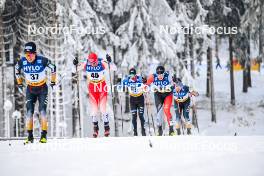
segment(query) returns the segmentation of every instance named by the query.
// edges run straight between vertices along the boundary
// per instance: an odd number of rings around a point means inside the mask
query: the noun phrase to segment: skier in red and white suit
[[[108,68],[108,64],[112,61],[110,56],[106,54],[106,61],[101,58],[98,58],[97,54],[96,54],[92,52],[88,55],[88,59],[85,63],[80,65],[86,72],[87,73],[88,87],[90,107],[91,112],[91,116],[93,120],[94,130],[93,137],[97,138],[99,129],[98,122],[97,113],[100,111],[103,117],[104,125],[104,134],[107,138],[110,134],[109,119],[109,115],[106,111],[107,95],[108,95],[107,90],[108,92],[105,75],[106,77],[106,69]],[[74,58],[73,64],[74,62],[74,65],[78,65],[78,60]]]

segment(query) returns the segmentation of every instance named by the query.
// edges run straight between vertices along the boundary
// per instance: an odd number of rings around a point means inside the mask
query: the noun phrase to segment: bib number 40
[[[99,78],[99,74],[97,73],[91,73],[91,77],[94,78]]]

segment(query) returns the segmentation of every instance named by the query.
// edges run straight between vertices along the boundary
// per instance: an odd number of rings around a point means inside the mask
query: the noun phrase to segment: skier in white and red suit
[[[106,60],[99,58],[98,57],[96,53],[91,52],[88,56],[88,58],[85,63],[79,65],[86,71],[87,75],[88,85],[89,98],[91,114],[90,114],[92,119],[94,128],[93,136],[95,139],[98,135],[99,130],[97,114],[100,111],[102,115],[104,123],[104,136],[108,137],[110,135],[109,116],[109,115],[106,110],[106,105],[107,101],[108,91],[106,80],[106,71],[112,60],[110,56],[107,53],[106,58]],[[76,57],[73,62],[74,65],[78,65],[78,61]]]

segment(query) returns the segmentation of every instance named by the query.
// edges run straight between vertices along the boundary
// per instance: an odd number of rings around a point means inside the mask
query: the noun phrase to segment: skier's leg
[[[132,115],[132,121],[134,136],[137,136],[138,135],[137,130],[137,105],[135,99],[137,98],[130,96],[130,111]]]
[[[162,121],[163,107],[162,109],[163,105],[163,101],[161,95],[158,93],[154,93],[155,103],[155,104],[157,111],[157,117],[156,122],[157,120],[158,134],[160,136],[162,136],[163,132],[162,125]]]
[[[164,101],[164,112],[167,119],[167,121],[169,128],[169,135],[174,135],[174,132],[172,120],[172,116],[170,111],[172,103],[173,96],[172,93],[168,95],[167,95]]]
[[[173,96],[174,95],[170,94],[167,96],[166,97],[164,101],[164,112],[167,119],[166,119],[169,126],[170,126],[170,125],[172,118],[171,112],[170,110],[172,103]]]
[[[145,127],[144,111],[144,97],[143,95],[139,97],[138,98],[138,102],[139,100],[138,104],[139,112],[139,116],[141,124],[141,130],[142,136],[146,136]]]
[[[99,96],[98,98],[98,93],[94,91],[93,85],[89,84],[88,88],[89,90],[89,103],[91,108],[89,109],[91,109],[90,114],[91,119],[92,117],[93,127],[94,125],[93,130],[94,128],[93,137],[97,138],[96,137],[98,136],[98,132],[99,130],[97,114],[98,110],[98,102]]]
[[[102,114],[104,125],[104,130],[105,130],[104,134],[107,138],[110,134],[109,118],[109,115],[106,110],[107,106],[106,108],[107,102],[107,91],[103,90],[102,91],[101,93],[100,91],[100,98],[99,102],[100,110]]]
[[[187,134],[191,134],[191,121],[189,116],[190,106],[190,99],[187,100],[187,101],[183,103],[183,115],[185,119],[186,122],[185,123],[187,130]]]
[[[46,84],[44,87],[40,88],[38,96],[39,105],[39,109],[41,120],[41,128],[42,132],[41,133],[41,137],[40,142],[42,143],[46,143],[47,141],[47,136],[46,138],[47,132],[47,117],[46,112],[48,100],[48,88]]]
[[[175,115],[175,119],[176,125],[175,125],[177,133],[179,136],[181,134],[180,127],[180,109],[179,105],[177,101],[174,101],[174,105]]]
[[[26,117],[26,126],[28,134],[28,139],[27,137],[26,143],[31,142],[33,142],[33,117],[35,104],[37,100],[37,96],[31,92],[30,87],[27,87],[26,94],[26,110],[27,108]]]

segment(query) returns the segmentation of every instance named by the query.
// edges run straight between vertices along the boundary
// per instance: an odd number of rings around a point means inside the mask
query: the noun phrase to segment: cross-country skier
[[[137,75],[135,68],[131,68],[129,71],[129,76],[128,76],[124,79],[122,84],[128,88],[128,90],[130,97],[130,107],[132,115],[132,121],[134,132],[134,136],[138,136],[137,127],[137,115],[138,113],[139,117],[141,124],[141,132],[142,136],[146,136],[145,128],[144,109],[144,94],[143,96],[144,88],[143,79],[145,79],[141,77],[143,76]]]
[[[178,135],[180,135],[181,134],[180,127],[181,114],[183,113],[184,120],[184,124],[187,129],[187,134],[191,135],[191,126],[192,126],[190,121],[189,112],[190,108],[191,96],[197,96],[199,95],[198,92],[194,91],[190,91],[190,88],[182,83],[181,79],[179,78],[174,77],[173,80],[174,84],[175,82],[175,87],[173,91],[174,102],[174,106],[176,117],[176,130]]]
[[[51,71],[51,87],[55,86],[56,82],[56,65],[52,64],[50,60],[43,56],[37,55],[36,50],[36,44],[33,42],[27,42],[24,49],[25,56],[20,59],[17,63],[15,67],[15,71],[18,87],[20,92],[23,92],[23,84],[22,71],[27,85],[26,92],[26,110],[27,108],[26,117],[26,125],[28,136],[25,143],[29,143],[29,142],[33,143],[34,140],[33,135],[33,121],[34,107],[37,99],[39,103],[39,110],[41,118],[41,130],[42,130],[41,134],[40,143],[47,143],[47,119],[46,110],[48,101],[47,97],[48,93],[48,88],[46,83],[47,81],[47,75],[46,70],[48,67]]]
[[[97,54],[93,52],[91,52],[88,56],[88,57],[87,61],[83,64],[79,64],[79,63],[76,57],[73,61],[73,65],[78,65],[83,69],[85,70],[87,74],[88,86],[89,98],[91,114],[90,113],[93,123],[94,129],[93,136],[94,138],[98,137],[99,128],[98,123],[97,113],[100,111],[102,114],[103,119],[104,123],[104,136],[108,137],[110,134],[109,118],[109,114],[106,112],[107,98],[108,93],[107,92],[108,90],[106,82],[106,69],[108,69],[108,64],[110,64],[112,60],[110,56],[107,53],[106,58],[106,60],[101,59],[103,58],[98,58]]]
[[[156,73],[152,74],[148,77],[146,85],[153,85],[154,90],[155,106],[156,104],[157,114],[158,112],[157,117],[158,135],[162,137],[163,132],[162,125],[162,115],[163,109],[167,120],[167,122],[169,126],[169,135],[173,135],[174,133],[172,119],[172,115],[170,111],[170,110],[172,103],[173,98],[172,91],[173,87],[171,79],[169,72],[165,72],[165,68],[162,66],[158,66],[156,69]]]

